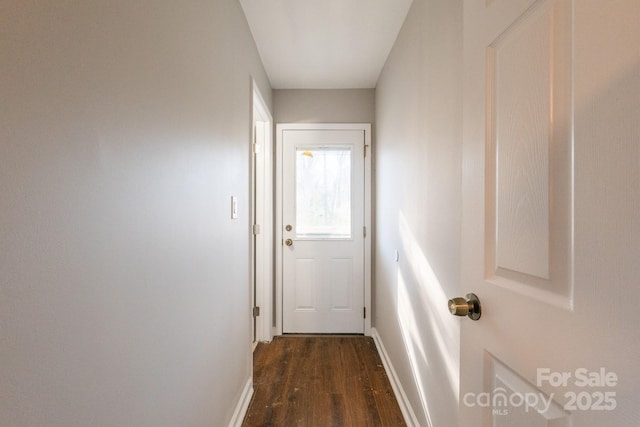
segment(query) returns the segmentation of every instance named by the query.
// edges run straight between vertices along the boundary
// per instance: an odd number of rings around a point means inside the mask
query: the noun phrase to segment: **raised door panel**
[[[335,311],[354,310],[353,297],[353,280],[354,274],[353,259],[349,258],[332,258],[328,263],[328,283],[326,284],[330,289],[330,296],[329,309]]]
[[[497,427],[511,427],[515,426],[522,427],[571,427],[571,414],[564,410],[562,406],[557,402],[554,394],[549,395],[539,390],[538,386],[521,377],[492,355],[486,352],[485,357],[485,385],[484,394],[476,399],[476,404],[485,405],[485,425]]]
[[[317,278],[316,259],[295,259],[295,275],[293,283],[295,284],[294,297],[294,306],[296,311],[313,311],[317,310],[317,285]]]
[[[572,302],[571,241],[572,237],[571,126],[571,4],[564,0],[539,1],[521,15],[488,46],[487,55],[486,240],[486,280],[544,301],[568,308]]]

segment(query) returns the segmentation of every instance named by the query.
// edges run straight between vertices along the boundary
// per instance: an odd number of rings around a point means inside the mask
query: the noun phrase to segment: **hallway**
[[[640,0],[232,0],[72,1],[3,1],[0,16],[0,321],[0,426],[237,427],[244,425],[279,426],[309,425],[454,427],[474,425],[526,426],[634,426],[640,418],[640,330],[635,321],[640,292]],[[365,153],[371,164],[370,223],[345,223],[368,243],[370,263],[362,267],[339,255],[334,271],[362,271],[370,286],[363,297],[335,299],[363,306],[364,335],[373,336],[388,378],[368,336],[280,336],[283,332],[284,264],[274,256],[298,230],[275,210],[284,207],[278,193],[278,134],[262,128],[273,144],[258,143],[253,122],[274,125],[367,125],[371,134]],[[265,218],[257,223],[254,160],[262,154],[262,171],[271,168],[274,176],[264,180]],[[448,301],[476,294],[483,309],[479,321],[452,314]],[[542,410],[525,398],[499,406],[493,395],[554,400]],[[586,386],[577,377],[585,372],[602,380],[616,376],[607,386]],[[254,240],[270,255],[262,264],[251,255]],[[544,372],[572,380],[556,385],[539,374]],[[253,341],[272,342],[253,354]],[[257,108],[253,91],[260,94],[265,108]],[[267,23],[268,13],[288,25]],[[394,12],[376,12],[375,6],[393,7]],[[363,58],[376,53],[377,67]],[[311,148],[326,149],[326,140]]]
[[[278,336],[270,343],[260,343],[254,353],[254,395],[243,423],[243,427],[266,426],[315,426],[320,427],[337,426],[406,426],[372,338],[360,336]]]

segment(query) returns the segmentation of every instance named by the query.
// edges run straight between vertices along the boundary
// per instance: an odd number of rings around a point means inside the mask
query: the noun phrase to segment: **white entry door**
[[[640,412],[640,335],[637,325],[637,305],[640,295],[638,263],[640,259],[640,50],[640,3],[636,0],[600,1],[588,0],[465,0],[465,89],[463,195],[463,288],[478,295],[483,313],[478,321],[461,317],[460,425],[586,427],[639,425]]]
[[[365,175],[364,164],[365,134],[364,130],[300,129],[287,129],[282,132],[282,163],[283,311],[283,333],[364,333],[364,230],[365,208],[364,191]]]

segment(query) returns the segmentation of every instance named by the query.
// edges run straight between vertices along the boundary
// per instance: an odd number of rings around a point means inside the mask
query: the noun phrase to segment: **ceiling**
[[[323,89],[374,88],[383,66],[406,16],[412,0],[239,0],[243,8],[272,87],[276,89]]]

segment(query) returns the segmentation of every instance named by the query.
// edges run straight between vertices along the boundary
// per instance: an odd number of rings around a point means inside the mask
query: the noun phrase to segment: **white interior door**
[[[640,296],[638,261],[640,257],[640,127],[640,58],[638,48],[640,37],[640,3],[636,0],[598,1],[590,0],[464,0],[465,86],[463,194],[463,288],[478,295],[484,312],[479,320],[461,319],[460,425],[507,426],[636,426],[640,417],[640,336],[635,323],[636,302]]]
[[[365,211],[364,188],[365,179],[364,164],[365,134],[363,130],[299,130],[282,131],[282,169],[283,271],[283,333],[364,333],[364,230]]]

